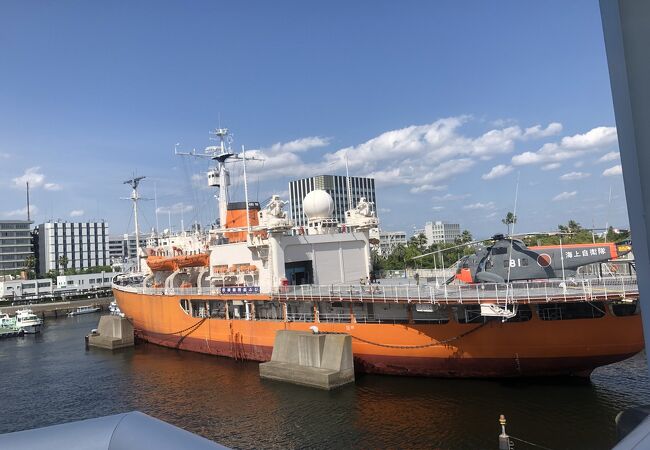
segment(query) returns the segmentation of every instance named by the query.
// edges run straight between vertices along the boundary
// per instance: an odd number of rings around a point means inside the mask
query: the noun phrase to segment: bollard
[[[505,415],[500,415],[499,422],[501,426],[501,433],[499,436],[499,450],[510,450],[511,446],[511,442],[509,437],[506,433],[505,427],[506,423]]]

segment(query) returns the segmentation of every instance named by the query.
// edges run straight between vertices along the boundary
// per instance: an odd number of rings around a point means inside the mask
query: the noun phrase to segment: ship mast
[[[179,152],[175,149],[175,155],[209,158],[216,162],[216,167],[208,170],[208,186],[219,188],[218,202],[219,222],[220,228],[226,228],[228,199],[228,187],[230,184],[230,174],[226,167],[226,163],[232,160],[259,160],[258,158],[245,156],[245,150],[242,146],[242,157],[232,151],[230,144],[232,141],[232,136],[228,128],[218,128],[209,133],[217,138],[210,138],[219,140],[219,145],[206,147],[203,154],[194,151],[188,152]],[[247,228],[250,229],[248,214],[248,195],[246,173],[246,168],[244,165],[244,183],[246,200],[247,216]]]
[[[230,177],[225,165],[227,160],[231,158],[235,158],[236,154],[231,151],[230,144],[232,138],[227,128],[219,128],[209,133],[215,136],[219,141],[219,145],[206,147],[203,154],[197,153],[194,149],[190,152],[180,152],[177,150],[178,144],[176,145],[175,154],[181,156],[187,156],[208,158],[217,162],[217,167],[213,168],[208,171],[208,186],[219,188],[219,192],[217,204],[218,208],[220,227],[224,229],[226,221],[228,198],[228,187],[230,184]]]
[[[142,176],[140,177],[135,177],[131,179],[124,181],[124,184],[129,184],[132,188],[132,193],[130,199],[133,203],[134,222],[135,228],[136,252],[136,268],[139,273],[141,269],[140,254],[139,224],[138,223],[138,212],[137,205],[140,198],[138,192],[138,186],[141,180],[142,180],[146,177]]]
[[[219,194],[218,202],[220,227],[225,228],[226,224],[228,197],[228,187],[230,184],[230,175],[225,165],[227,160],[235,156],[230,147],[226,148],[226,139],[230,134],[228,128],[219,128],[210,133],[216,136],[219,141],[219,147],[206,147],[206,153],[211,150],[213,151],[212,160],[217,161],[217,166],[219,178],[218,180]],[[215,150],[219,150],[218,154]]]

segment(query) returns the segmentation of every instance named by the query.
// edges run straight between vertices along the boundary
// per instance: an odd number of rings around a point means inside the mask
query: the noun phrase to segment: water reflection
[[[80,317],[72,321],[65,318],[49,321],[42,336],[0,341],[0,370],[5,381],[4,413],[0,417],[0,433],[137,409],[235,448],[447,448],[451,449],[496,448],[498,414],[507,414],[510,434],[553,448],[610,448],[614,441],[614,416],[621,408],[650,402],[648,376],[643,355],[622,363],[600,369],[592,376],[592,383],[578,383],[565,380],[516,380],[512,381],[450,380],[380,376],[359,376],[355,385],[328,392],[259,379],[257,364],[177,351],[146,345],[113,353],[98,350],[84,351],[83,335],[96,325],[97,317]]]

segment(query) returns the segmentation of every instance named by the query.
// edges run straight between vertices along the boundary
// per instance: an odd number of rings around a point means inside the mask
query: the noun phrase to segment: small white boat
[[[22,310],[17,310],[15,320],[17,328],[21,329],[28,334],[32,334],[39,333],[43,324],[43,320],[34,314],[32,310],[28,309],[24,309]]]
[[[0,312],[0,339],[9,337],[22,336],[24,333],[24,331],[16,326],[16,319],[9,316],[8,314]]]
[[[69,313],[68,312],[68,316],[74,316],[78,315],[94,313],[100,311],[100,308],[95,306],[81,306],[76,309],[76,310]]]
[[[9,316],[8,314],[0,312],[0,328],[11,328],[15,327],[16,323],[16,319]]]
[[[117,316],[124,317],[124,315],[119,308],[116,301],[112,301],[109,305],[109,310],[111,315],[115,315]]]

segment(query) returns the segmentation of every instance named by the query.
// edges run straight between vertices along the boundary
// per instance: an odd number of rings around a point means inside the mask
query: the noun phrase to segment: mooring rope
[[[549,448],[538,444],[537,444],[518,438],[510,435],[509,438],[512,439],[516,440],[529,445],[532,446],[546,450],[553,450]]]
[[[350,335],[352,339],[355,339],[361,342],[377,346],[386,348],[405,349],[416,349],[432,347],[442,345],[444,345],[462,338],[476,331],[486,325],[489,322],[485,322],[478,326],[452,338],[447,339],[442,341],[438,341],[426,344],[416,345],[403,345],[385,344],[374,342],[352,335]],[[319,332],[325,334],[348,334],[350,333],[338,332]]]
[[[170,333],[158,333],[163,336],[174,335],[180,334],[191,329],[195,327],[197,328],[208,318],[202,318],[200,321],[182,330]]]
[[[194,325],[194,326],[180,332],[178,333],[180,334],[184,331],[190,330],[187,334],[181,336],[175,346],[178,349],[184,340],[186,338],[191,334],[197,330],[207,319],[208,318],[203,318],[203,319]]]

